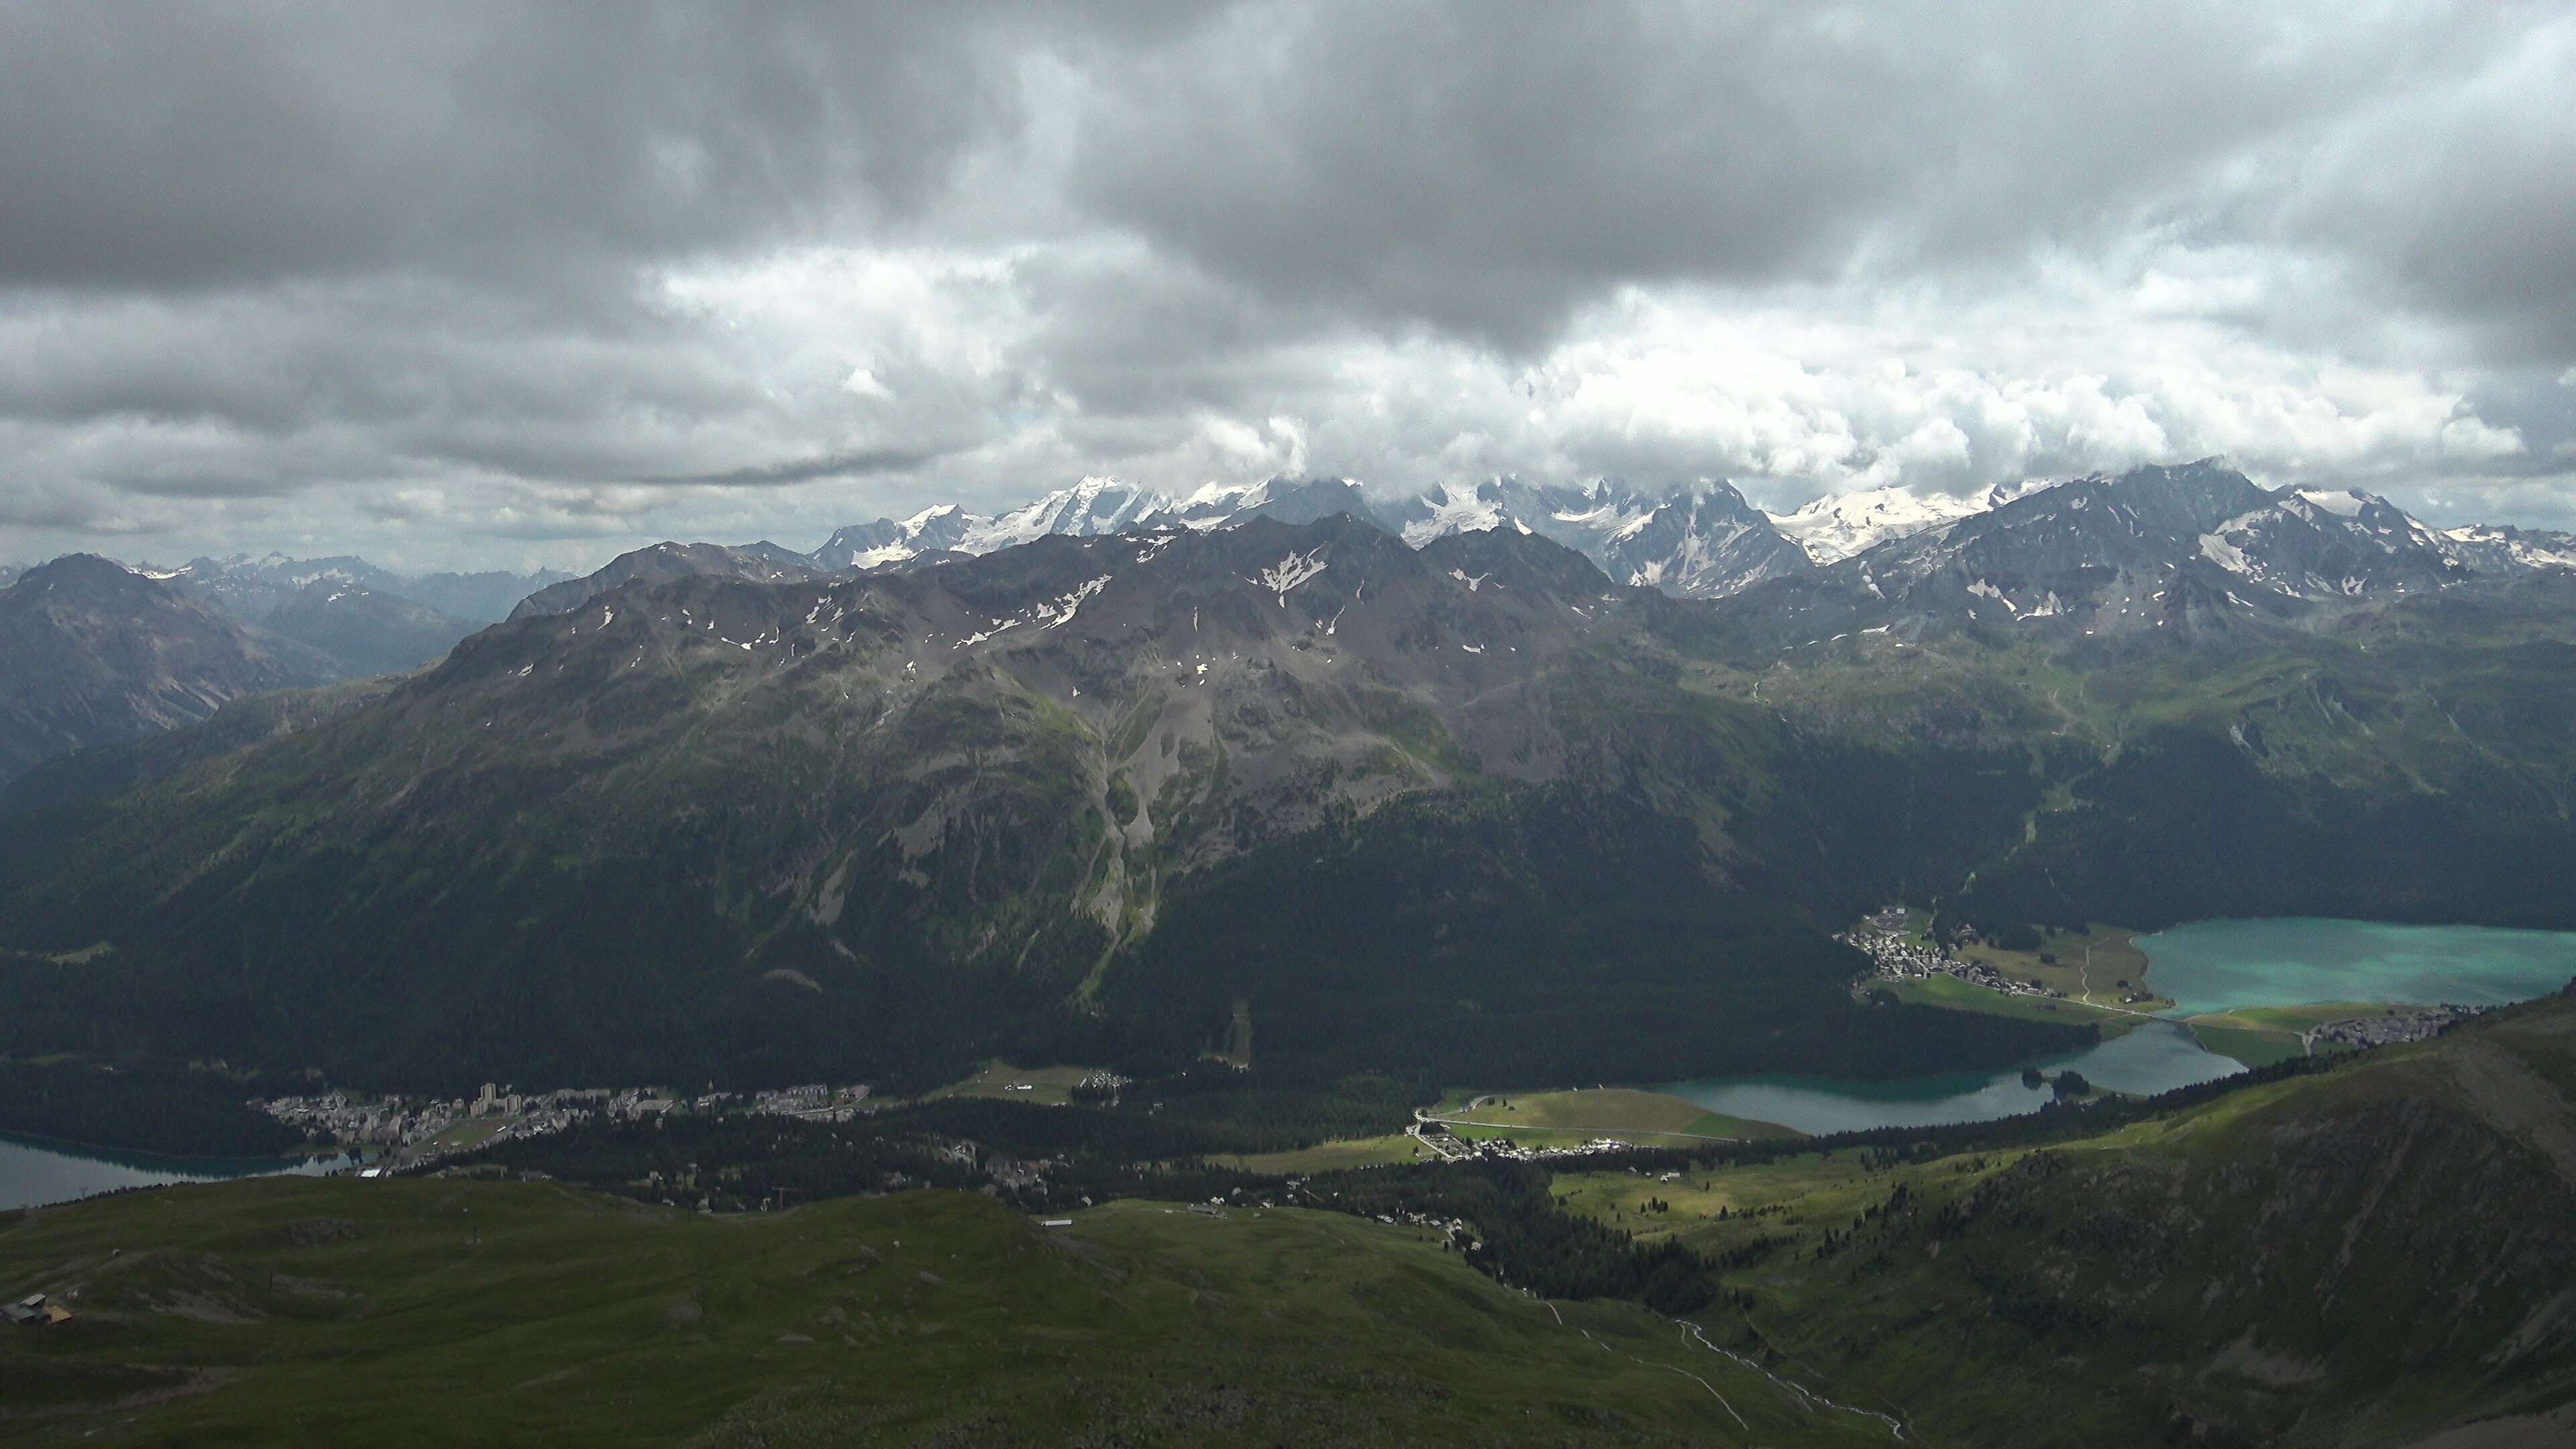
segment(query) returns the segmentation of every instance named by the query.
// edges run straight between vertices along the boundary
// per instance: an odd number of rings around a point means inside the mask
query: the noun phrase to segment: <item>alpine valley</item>
[[[281,1181],[177,1190],[209,1205],[182,1230],[125,1201],[0,1224],[0,1287],[78,1288],[100,1307],[96,1341],[67,1339],[49,1424],[246,1433],[268,1405],[344,1403],[306,1315],[372,1343],[402,1397],[461,1373],[535,1386],[569,1439],[605,1404],[626,1423],[705,1442],[2491,1443],[2473,1421],[2556,1433],[2576,1387],[2576,1298],[2560,1222],[2575,1192],[2564,996],[2471,1019],[2437,1039],[2358,1053],[2278,1052],[2253,1071],[2149,1100],[2061,1074],[2061,1106],[1996,1122],[1806,1138],[1691,1110],[1555,1165],[1475,1146],[1517,1100],[1538,1137],[1648,1096],[1563,1087],[1790,1073],[1861,1082],[2057,1061],[2139,1025],[2139,1013],[2036,988],[1958,1010],[1971,994],[1893,988],[1852,941],[1897,907],[1925,949],[2019,950],[2214,917],[2316,916],[2576,930],[2576,538],[2503,528],[2435,530],[2382,498],[2267,488],[2215,461],[1919,499],[1902,489],[1782,516],[1721,482],[1658,490],[1494,480],[1391,501],[1344,480],[1281,480],[1182,498],[1094,480],[995,517],[951,507],[841,528],[819,549],[667,543],[514,592],[373,578],[354,560],[170,574],[82,556],[30,569],[0,595],[12,779],[0,795],[0,1125],[78,1136],[84,1073],[188,1125],[246,1097],[315,1121],[371,1101],[365,1126],[653,1083],[612,1112],[489,1140],[439,1136],[432,1184]],[[901,1188],[982,1190],[817,1204],[701,1242],[690,1209],[769,1210]],[[1238,1309],[1295,1323],[1251,1368],[1225,1348]],[[1122,1354],[1197,1365],[1186,1393],[1098,1367]],[[502,1323],[526,1347],[504,1372],[462,1327]],[[576,1273],[604,1296],[577,1315],[535,1309]]]

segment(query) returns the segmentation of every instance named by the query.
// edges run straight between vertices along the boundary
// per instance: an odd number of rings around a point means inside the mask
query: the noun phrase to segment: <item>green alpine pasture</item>
[[[145,1193],[16,1216],[0,1225],[0,1292],[50,1292],[76,1315],[53,1328],[0,1330],[0,1442],[110,1444],[977,1444],[1870,1444],[1886,1430],[1815,1406],[1692,1341],[1683,1327],[1627,1303],[1544,1304],[1479,1277],[1431,1230],[1303,1209],[1195,1211],[1173,1203],[1117,1202],[1050,1229],[972,1194],[916,1193],[724,1218],[632,1205],[548,1182],[264,1180]]]

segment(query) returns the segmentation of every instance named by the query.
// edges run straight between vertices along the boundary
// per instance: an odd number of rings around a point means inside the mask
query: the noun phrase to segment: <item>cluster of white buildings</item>
[[[487,1082],[472,1100],[390,1094],[366,1098],[343,1091],[251,1101],[247,1105],[314,1138],[348,1147],[387,1147],[399,1161],[418,1161],[490,1143],[555,1133],[594,1117],[632,1121],[671,1111],[678,1103],[652,1088],[559,1089],[541,1093],[521,1093]],[[488,1122],[492,1130],[463,1135],[450,1144],[440,1141],[462,1125]]]
[[[2064,994],[2025,980],[2014,980],[1984,963],[1956,957],[1938,947],[1919,944],[1910,939],[1911,925],[1902,907],[1886,907],[1864,919],[1861,924],[1835,938],[1867,954],[1873,963],[1876,979],[1891,980],[1925,979],[1937,975],[1949,976],[2002,993],[2063,999]]]
[[[1455,1135],[1438,1119],[1418,1118],[1408,1131],[1440,1158],[1450,1161],[1463,1161],[1481,1157],[1534,1162],[1588,1157],[1602,1154],[1634,1150],[1637,1145],[1607,1137],[1591,1139],[1578,1145],[1525,1147],[1503,1136],[1473,1140]]]
[[[2393,1007],[2374,1014],[2323,1023],[2304,1034],[2307,1049],[2312,1055],[2321,1048],[2338,1046],[2357,1049],[2408,1042],[2436,1036],[2456,1022],[2480,1013],[2474,1008],[2452,1005],[2426,1007],[2408,1006]]]
[[[315,1096],[290,1096],[248,1102],[249,1106],[316,1139],[351,1145],[377,1145],[400,1148],[424,1144],[449,1130],[473,1112],[473,1106],[463,1099],[390,1096],[357,1099],[344,1092],[335,1091]]]
[[[838,1087],[822,1084],[810,1084],[755,1093],[749,1109],[756,1113],[793,1117],[803,1120],[839,1123],[848,1121],[861,1112],[871,1090],[867,1084]]]

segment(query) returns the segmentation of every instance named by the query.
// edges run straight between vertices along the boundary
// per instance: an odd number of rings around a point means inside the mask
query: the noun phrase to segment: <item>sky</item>
[[[87,549],[138,562],[226,552],[359,553],[394,568],[587,567],[661,537],[816,546],[834,527],[951,500],[991,510],[1095,474],[1177,491],[1286,474],[1350,476],[1388,494],[1495,475],[1666,484],[1724,476],[1768,508],[1891,483],[1942,493],[2220,453],[2263,483],[2367,487],[2434,521],[2576,525],[2576,12],[2563,4],[2317,4],[1139,5],[59,5],[0,0],[0,561]]]

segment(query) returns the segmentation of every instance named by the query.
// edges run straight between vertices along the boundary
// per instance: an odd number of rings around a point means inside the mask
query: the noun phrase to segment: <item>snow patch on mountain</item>
[[[1274,592],[1281,607],[1285,606],[1285,595],[1324,572],[1328,566],[1323,560],[1319,549],[1302,554],[1292,552],[1278,564],[1264,568],[1256,578],[1246,580]]]
[[[2444,531],[2439,542],[2445,553],[2472,569],[2487,570],[2510,568],[2576,570],[2576,534],[2493,525],[2472,525]]]

